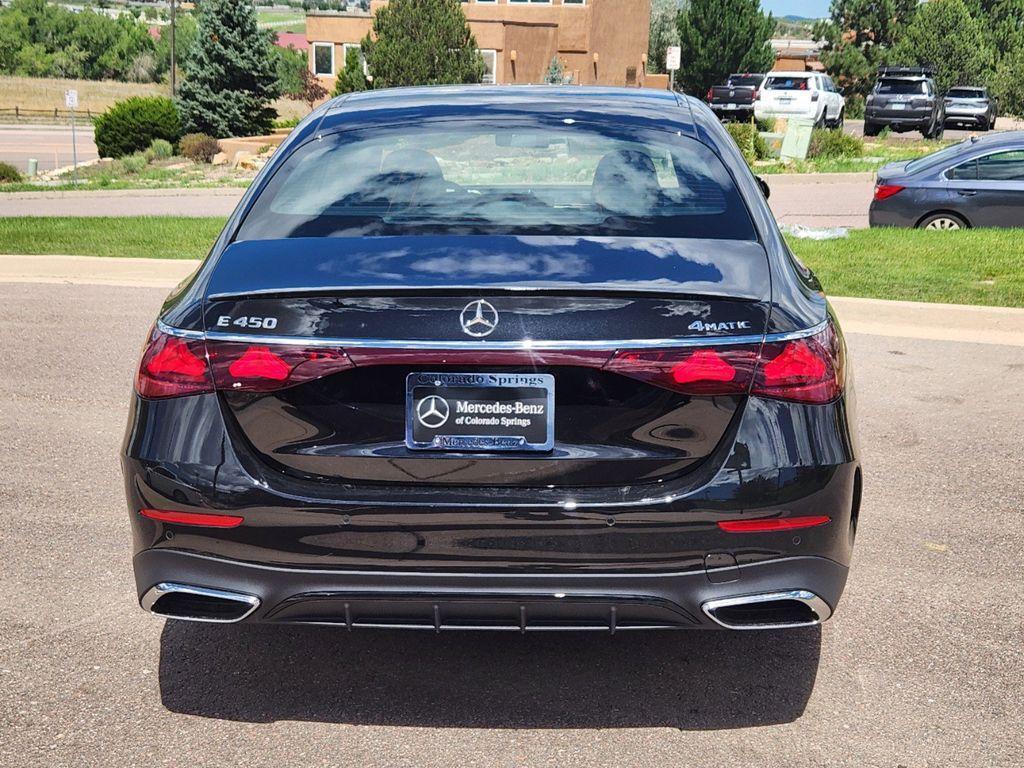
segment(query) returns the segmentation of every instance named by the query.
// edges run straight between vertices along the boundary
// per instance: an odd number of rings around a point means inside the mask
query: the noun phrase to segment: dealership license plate
[[[907,107],[905,103],[894,103],[889,106],[893,110],[903,110]]]
[[[726,109],[731,110],[736,110],[737,108],[737,104],[733,103],[729,103],[726,105]]]
[[[549,374],[485,373],[425,373],[409,373],[406,382],[406,444],[409,449],[460,451],[551,451],[554,443],[554,377]]]

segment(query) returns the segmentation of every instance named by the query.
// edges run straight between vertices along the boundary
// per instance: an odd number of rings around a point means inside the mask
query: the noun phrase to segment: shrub
[[[0,161],[0,183],[7,183],[18,182],[22,180],[22,177],[19,171],[11,165]]]
[[[146,151],[147,156],[150,160],[157,159],[165,159],[170,158],[173,154],[173,146],[170,142],[163,139],[155,139]]]
[[[844,114],[846,118],[858,120],[863,119],[865,112],[865,99],[863,95],[857,94],[852,94],[846,97],[845,108]]]
[[[147,166],[149,161],[145,153],[137,152],[121,158],[121,163],[126,173],[135,175],[141,173]]]
[[[176,106],[170,99],[160,96],[133,97],[117,103],[95,120],[95,140],[101,156],[118,158],[147,149],[155,139],[162,139],[173,144],[181,135],[181,124]]]
[[[181,155],[196,162],[210,163],[215,155],[221,151],[220,145],[216,138],[202,133],[190,133],[182,137],[179,143],[179,150]]]
[[[731,123],[725,126],[749,164],[756,160],[767,158],[769,154],[768,147],[766,143],[754,126],[749,123]]]
[[[776,122],[776,118],[761,118],[754,121],[759,132],[774,132]]]
[[[807,158],[834,158],[857,157],[862,156],[864,152],[864,143],[859,137],[853,136],[838,130],[815,129],[812,133],[810,145],[808,149]]]

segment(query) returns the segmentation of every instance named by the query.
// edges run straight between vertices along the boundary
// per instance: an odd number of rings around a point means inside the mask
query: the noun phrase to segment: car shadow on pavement
[[[292,720],[372,725],[498,728],[589,728],[665,726],[689,730],[760,726],[794,721],[802,714],[814,685],[821,646],[821,628],[757,632],[629,632],[613,635],[573,633],[514,634],[473,632],[440,633],[363,631],[349,633],[342,628],[307,626],[220,626],[168,621],[161,636],[160,687],[163,705],[173,712],[248,722]]]

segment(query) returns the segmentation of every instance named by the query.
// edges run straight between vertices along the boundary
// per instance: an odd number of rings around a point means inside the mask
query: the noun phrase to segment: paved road
[[[93,139],[92,124],[84,123],[76,126],[76,141],[72,142],[72,133],[70,127],[58,126],[0,126],[0,161],[12,164],[22,172],[26,171],[29,157],[37,159],[39,170],[44,171],[71,165],[73,161],[73,149],[77,145],[79,162],[98,158],[98,152]]]
[[[8,193],[0,195],[0,216],[134,216],[141,215],[228,216],[244,191],[240,189],[192,189],[188,190],[136,190]],[[868,225],[867,208],[872,196],[873,182],[871,174],[819,175],[812,176],[774,175],[767,177],[772,192],[770,203],[780,222],[810,226],[837,226],[864,227]]]
[[[996,131],[1020,130],[1024,129],[1024,122],[1004,117],[997,119]],[[944,140],[962,140],[979,132],[947,128],[944,133]],[[856,136],[863,136],[863,120],[853,120],[849,119],[845,121],[845,131]],[[922,140],[922,135],[916,131],[900,133],[893,132],[889,135],[897,139]]]
[[[0,562],[0,766],[266,765],[439,766],[789,766],[1019,766],[1024,759],[1020,687],[1024,672],[1024,581],[1020,576],[1024,414],[1016,397],[1024,364],[1024,348],[852,335],[866,476],[864,505],[852,576],[840,611],[825,627],[793,632],[520,636],[346,633],[327,628],[249,628],[161,622],[135,606],[129,559],[130,544],[117,458],[131,378],[141,340],[165,292],[160,289],[63,285],[0,284],[0,426],[6,446],[0,454]]]

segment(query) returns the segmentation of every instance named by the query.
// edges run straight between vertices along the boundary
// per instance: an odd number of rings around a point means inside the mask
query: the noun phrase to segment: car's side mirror
[[[759,176],[754,176],[760,188],[763,195],[766,200],[770,198],[770,188],[768,184],[765,179]]]

